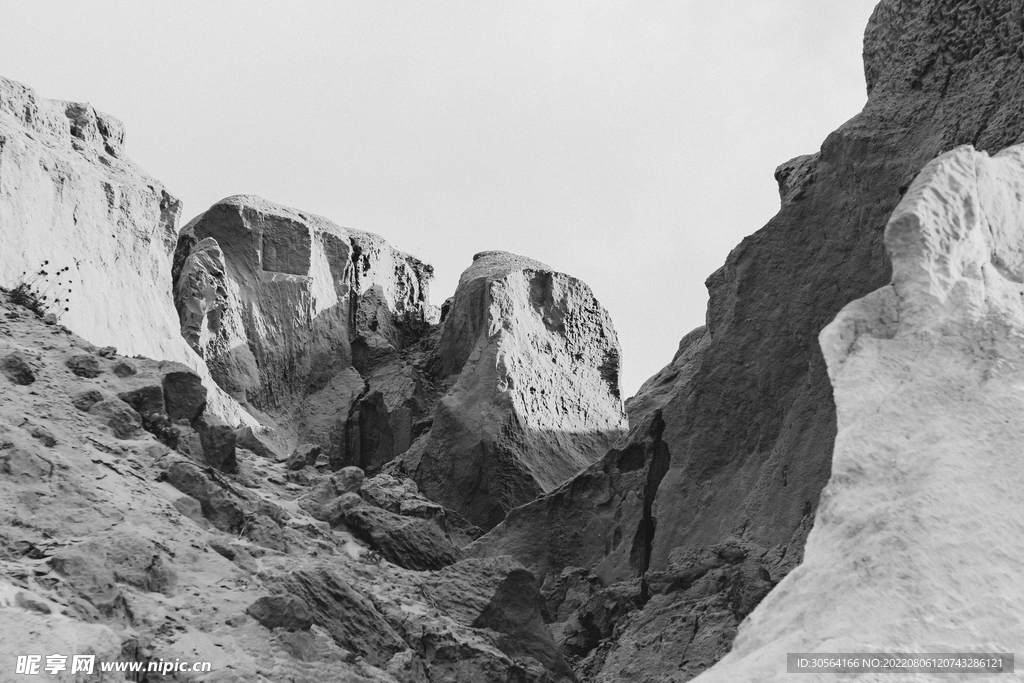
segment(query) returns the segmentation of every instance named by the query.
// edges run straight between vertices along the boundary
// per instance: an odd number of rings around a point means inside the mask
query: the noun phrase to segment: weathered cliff
[[[205,366],[180,337],[171,295],[171,256],[176,240],[180,203],[163,186],[126,158],[123,127],[120,121],[85,104],[43,98],[27,86],[0,77],[0,245],[0,286],[11,288],[36,279],[40,292],[47,290],[47,308],[60,322],[97,345],[115,346],[123,353],[179,361],[204,374]],[[222,392],[210,392],[211,409],[234,422],[248,419]]]
[[[600,568],[606,582],[679,569],[674,557],[700,555],[735,537],[764,553],[769,588],[800,560],[803,542],[830,471],[836,421],[832,393],[816,336],[844,305],[884,285],[892,274],[881,237],[887,219],[916,173],[935,155],[967,142],[992,153],[1020,140],[1024,127],[1022,102],[1024,7],[1008,0],[988,3],[884,0],[877,8],[865,33],[864,54],[869,99],[863,111],[827,138],[817,153],[787,162],[776,171],[783,206],[763,229],[744,240],[707,282],[710,295],[706,329],[689,334],[672,364],[658,375],[627,408],[639,418],[629,438],[600,463],[551,494],[517,511],[477,544],[474,553],[509,552],[529,566],[556,572],[567,564]],[[623,622],[623,640],[642,644],[622,653],[594,651],[593,679],[614,680],[641,671],[664,677],[679,674],[680,656],[694,675],[726,652],[743,608],[722,621],[704,620],[707,631],[655,619],[655,603]],[[643,454],[642,474],[617,477],[625,453]],[[700,603],[692,598],[673,607],[678,615]]]
[[[443,325],[434,366],[441,375],[455,378],[450,390],[438,401],[429,435],[415,447],[415,479],[429,497],[465,515],[473,523],[488,529],[498,523],[508,510],[556,487],[600,456],[623,433],[626,423],[619,392],[620,349],[609,316],[584,283],[529,259],[499,251],[477,254],[471,267],[464,272]]]
[[[890,218],[885,243],[893,263],[892,283],[846,306],[820,336],[836,398],[838,430],[830,477],[801,564],[763,601],[742,626],[731,653],[699,681],[784,680],[786,652],[845,651],[938,652],[1015,652],[1024,644],[1018,621],[1024,602],[1018,575],[1024,556],[1019,545],[1003,541],[1024,529],[1024,471],[1017,456],[1024,433],[1018,418],[1024,408],[1024,350],[1024,146],[1017,145],[993,157],[965,145],[926,165]]]
[[[339,227],[325,218],[276,205],[251,195],[224,199],[190,222],[179,235],[174,262],[174,301],[179,313],[182,336],[207,363],[217,383],[240,402],[274,418],[293,439],[319,442],[338,465],[363,463],[345,455],[350,407],[367,389],[360,373],[393,359],[426,328],[431,315],[427,299],[432,268],[393,248],[377,235]]]

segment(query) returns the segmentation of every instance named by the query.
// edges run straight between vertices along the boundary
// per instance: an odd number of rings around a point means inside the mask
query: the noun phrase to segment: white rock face
[[[611,320],[585,283],[530,259],[502,252],[477,253],[472,266],[463,273],[444,325],[437,353],[442,375],[459,374],[450,391],[438,402],[430,435],[423,447],[415,479],[428,496],[465,515],[471,522],[490,529],[512,508],[551,490],[604,454],[628,426],[619,391],[619,346]]]
[[[282,428],[289,424],[303,439],[343,448],[345,424],[352,404],[364,388],[364,381],[353,365],[361,359],[386,357],[404,346],[411,329],[422,327],[431,316],[427,301],[432,268],[393,248],[379,236],[338,226],[323,217],[280,206],[254,196],[235,196],[221,201],[190,222],[181,232],[174,260],[174,301],[179,313],[182,336],[209,365],[216,383],[240,402],[279,419]]]
[[[786,681],[786,652],[1020,652],[1024,650],[1022,568],[1024,558],[1024,468],[1020,458],[1024,434],[1024,174],[1024,146],[1010,147],[993,157],[965,145],[935,159],[918,175],[887,225],[885,239],[893,266],[892,284],[846,306],[819,337],[835,392],[838,428],[830,481],[824,491],[801,566],[788,575],[742,624],[730,654],[696,681]],[[801,680],[835,680],[835,675],[806,675]],[[913,680],[952,680],[948,676],[919,676]]]
[[[176,241],[180,202],[124,155],[124,129],[120,121],[95,110],[91,105],[47,99],[24,85],[0,77],[0,286],[12,287],[42,268],[49,273],[68,268],[61,281],[71,284],[59,315],[60,322],[97,346],[115,346],[124,355],[139,355],[182,362],[209,379],[204,364],[181,338],[171,296],[171,257]],[[221,392],[210,391],[210,410],[230,421],[252,423],[252,419]],[[55,285],[50,292],[66,292],[66,285]],[[49,275],[39,279],[48,284]]]

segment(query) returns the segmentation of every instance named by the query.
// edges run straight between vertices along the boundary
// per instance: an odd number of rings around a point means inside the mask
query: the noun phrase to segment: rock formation
[[[416,482],[427,496],[464,515],[471,522],[486,529],[495,526],[508,510],[554,488],[600,456],[624,431],[627,423],[621,407],[619,380],[620,349],[609,316],[583,282],[526,258],[502,252],[477,253],[472,266],[464,272],[445,318],[434,364],[440,375],[453,378],[451,389],[438,401],[429,435],[410,453]]]
[[[1004,540],[1023,525],[1024,477],[1017,455],[1024,434],[1018,417],[1024,408],[1024,350],[1024,146],[1013,146],[993,157],[965,145],[941,156],[923,169],[893,214],[886,229],[886,244],[893,266],[893,283],[847,305],[819,336],[835,392],[838,428],[830,480],[808,539],[803,564],[778,585],[742,626],[731,653],[699,681],[784,680],[786,652],[847,651],[934,652],[1015,652],[1024,644],[1018,622],[1024,603],[1018,576],[1024,553]]]
[[[296,470],[239,446],[236,439],[233,467],[211,466],[205,447],[225,440],[202,438],[206,389],[178,364],[141,358],[125,359],[44,321],[0,292],[0,359],[6,359],[0,382],[0,669],[14,673],[18,655],[92,654],[98,658],[92,681],[111,681],[125,676],[99,672],[100,662],[212,662],[208,680],[261,682],[335,680],[369,683],[446,683],[457,680],[568,683],[574,679],[543,618],[544,601],[534,577],[510,557],[460,560],[448,537],[443,509],[419,497],[411,480],[365,480],[355,467],[332,473],[326,462]],[[345,504],[329,523],[307,513],[302,501],[326,491]],[[378,553],[359,543],[352,530],[365,537]],[[373,495],[360,495],[365,484]]]
[[[596,568],[604,581],[627,580],[652,572],[671,573],[681,566],[672,557],[700,556],[733,539],[751,544],[763,558],[756,561],[774,583],[801,559],[803,544],[829,474],[836,426],[832,394],[816,335],[844,305],[886,284],[892,273],[881,239],[886,220],[919,170],[937,154],[966,143],[993,153],[1020,140],[1024,127],[1018,82],[1024,77],[1024,62],[1018,48],[1024,36],[1023,8],[1009,0],[986,4],[882,0],[865,32],[864,53],[868,101],[863,111],[828,137],[818,152],[783,164],[776,172],[783,206],[767,226],[742,242],[707,282],[710,295],[706,326],[684,337],[674,362],[649,381],[630,403],[631,434],[602,460],[549,495],[516,511],[470,551],[483,555],[506,551],[542,575],[569,566]],[[722,621],[704,620],[708,630],[666,626],[652,639],[632,638],[657,623],[646,607],[622,622],[619,642],[641,642],[617,657],[614,642],[593,651],[592,680],[617,680],[645,671],[665,679],[693,654],[691,676],[726,652],[743,610]],[[694,600],[676,605],[677,617],[696,607]]]
[[[227,198],[188,223],[177,240],[172,277],[182,336],[207,363],[217,383],[241,403],[278,419],[282,425],[295,422],[298,439],[318,442],[340,466],[352,460],[344,455],[349,410],[365,391],[364,381],[357,369],[384,361],[409,344],[429,321],[428,290],[431,268],[396,250],[375,235],[339,227],[325,218],[282,207],[250,195]]]
[[[181,339],[171,297],[171,257],[176,241],[180,202],[125,156],[124,128],[119,120],[95,110],[91,105],[44,98],[24,85],[0,77],[0,265],[0,287],[35,281],[46,296],[45,310],[96,345],[117,347],[122,353],[178,361],[205,376],[205,366]],[[212,410],[233,422],[250,421],[225,395],[213,390],[210,398]]]

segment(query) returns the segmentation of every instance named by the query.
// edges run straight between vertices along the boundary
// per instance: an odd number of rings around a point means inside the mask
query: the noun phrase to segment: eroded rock
[[[458,375],[453,387],[437,404],[430,433],[418,456],[414,479],[426,495],[482,527],[494,527],[509,510],[551,490],[601,456],[627,427],[619,393],[619,346],[609,317],[584,283],[532,260],[502,252],[478,253],[472,266],[464,272],[443,328],[437,352],[437,370],[443,375]]]

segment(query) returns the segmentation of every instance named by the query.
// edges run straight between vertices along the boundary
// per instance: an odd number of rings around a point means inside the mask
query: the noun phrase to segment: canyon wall
[[[60,322],[96,345],[117,347],[120,353],[179,361],[208,377],[203,363],[181,338],[171,295],[171,257],[177,237],[180,202],[161,185],[126,157],[122,122],[85,104],[45,98],[21,84],[0,77],[0,244],[0,286],[8,288],[35,281],[40,294],[47,292],[47,309]],[[253,423],[224,393],[214,390],[209,396],[212,411],[233,422]]]
[[[847,305],[819,336],[836,397],[838,430],[830,478],[806,545],[803,563],[776,587],[741,627],[731,653],[699,681],[785,680],[787,652],[1015,652],[1024,644],[1019,625],[1024,599],[1018,575],[1024,556],[1016,544],[1004,542],[1024,530],[1024,471],[1019,462],[1019,446],[1024,434],[1019,418],[1024,404],[1024,146],[1017,145],[992,157],[964,145],[926,165],[890,219],[885,240],[893,265],[893,283]]]
[[[887,219],[920,169],[935,156],[965,143],[992,153],[1020,141],[1024,123],[1020,82],[1024,75],[1024,6],[1007,0],[986,3],[884,0],[876,9],[865,32],[864,55],[868,100],[863,111],[826,138],[818,152],[786,162],[776,170],[782,203],[779,213],[763,228],[740,243],[707,282],[710,297],[706,326],[686,336],[675,359],[626,404],[633,424],[630,435],[598,463],[549,494],[515,511],[469,550],[478,554],[509,553],[548,577],[573,567],[595,567],[604,583],[640,579],[649,587],[643,608],[620,620],[617,640],[589,652],[592,680],[616,680],[641,673],[663,677],[697,674],[727,652],[738,624],[758,601],[731,597],[764,594],[801,561],[803,545],[829,475],[836,428],[832,390],[816,336],[845,305],[885,285],[893,275],[881,236]],[[710,566],[722,580],[696,591],[693,571]],[[740,555],[721,545],[735,542],[749,544]]]

